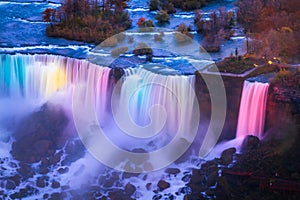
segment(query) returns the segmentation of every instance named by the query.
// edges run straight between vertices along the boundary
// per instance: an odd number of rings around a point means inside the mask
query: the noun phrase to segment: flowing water
[[[248,135],[254,135],[260,138],[263,137],[265,117],[265,113],[267,98],[269,83],[252,82],[246,81],[244,83],[243,89],[240,106],[238,122],[236,137],[244,137]]]

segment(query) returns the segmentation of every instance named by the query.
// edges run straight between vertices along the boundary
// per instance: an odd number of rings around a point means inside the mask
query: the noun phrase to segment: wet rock
[[[242,145],[241,150],[243,153],[253,150],[257,149],[260,145],[260,141],[258,137],[250,135],[248,135],[248,137],[247,135],[243,141]]]
[[[232,163],[233,159],[233,156],[236,151],[236,149],[234,148],[231,148],[224,150],[221,155],[220,161],[219,161],[221,165],[226,165],[226,166]]]
[[[62,162],[63,167],[64,166],[69,165],[79,159],[83,157],[85,153],[85,149],[81,141],[82,140],[76,139],[74,140],[69,140],[65,148],[66,157],[65,158]]]
[[[152,185],[152,183],[147,183],[145,187],[146,187],[147,190],[150,190]]]
[[[61,197],[60,193],[52,193],[50,199],[48,200],[56,200],[61,199]]]
[[[187,174],[183,176],[181,180],[185,182],[189,182],[191,177],[191,175],[189,174]]]
[[[15,189],[16,187],[16,186],[15,182],[11,181],[12,180],[7,180],[6,185],[6,189],[11,190]]]
[[[44,188],[46,185],[44,178],[40,177],[39,177],[36,182],[36,186],[40,188]]]
[[[12,194],[10,196],[11,199],[21,199],[23,198],[37,193],[38,191],[37,189],[30,186],[25,187],[27,188],[23,188],[19,190],[19,191]]]
[[[130,183],[127,183],[125,186],[124,190],[126,194],[126,195],[130,196],[134,194],[133,193],[136,191],[136,187]]]
[[[162,195],[160,194],[155,194],[152,199],[153,200],[157,200],[162,199]]]
[[[47,140],[40,140],[35,142],[33,148],[35,149],[33,149],[37,155],[41,155],[41,156],[46,154],[53,143],[51,142],[53,141]]]
[[[30,165],[26,164],[28,163],[21,162],[20,165],[20,166],[17,170],[17,171],[22,177],[26,179],[33,176],[34,174],[33,170],[31,169]]]
[[[59,153],[54,154],[54,152],[52,153],[49,159],[49,164],[51,165],[55,165],[60,162],[61,158],[63,154],[63,152],[61,151],[57,152]]]
[[[115,191],[110,191],[108,195],[108,197],[112,200],[122,200],[124,196],[123,195],[123,190],[117,190]]]
[[[52,188],[59,188],[60,187],[60,183],[56,181],[53,181],[51,185]]]
[[[63,167],[65,168],[59,168],[58,171],[60,174],[63,174],[68,172],[69,170],[69,168],[67,167]]]
[[[170,183],[167,182],[163,180],[160,180],[157,185],[160,191],[162,191],[170,187]]]
[[[19,186],[21,181],[21,176],[17,174],[9,178],[10,180],[14,182],[16,186]]]
[[[15,140],[12,145],[12,149],[11,153],[16,160],[23,161],[27,163],[33,163],[41,161],[42,158],[45,164],[45,159],[56,151],[56,145],[55,143],[56,137],[60,137],[63,133],[63,131],[66,126],[68,121],[66,116],[61,108],[53,105],[46,104],[41,107],[40,111],[33,113],[23,120],[16,130],[13,134]]]
[[[176,175],[181,172],[180,171],[178,168],[168,168],[164,171],[169,174]]]
[[[107,179],[106,181],[105,179],[103,186],[107,188],[109,188],[113,186],[114,182],[114,180],[112,179]]]
[[[47,167],[43,166],[42,166],[39,171],[40,174],[47,174],[49,171]]]

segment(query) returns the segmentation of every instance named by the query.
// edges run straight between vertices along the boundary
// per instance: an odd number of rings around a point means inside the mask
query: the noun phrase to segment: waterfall
[[[31,99],[46,102],[59,93],[65,94],[61,100],[63,104],[70,106],[72,99],[74,87],[84,84],[84,90],[78,97],[77,105],[81,107],[81,109],[91,107],[96,114],[98,121],[108,123],[108,118],[114,117],[115,123],[127,132],[135,132],[131,134],[139,134],[138,137],[145,138],[161,133],[166,133],[174,136],[178,129],[186,141],[192,142],[194,136],[192,133],[196,131],[198,124],[197,118],[195,110],[199,109],[196,97],[194,91],[194,76],[183,76],[177,75],[171,76],[158,74],[140,67],[125,69],[123,76],[116,86],[110,79],[110,68],[98,66],[87,61],[51,55],[18,55],[0,55],[0,98],[16,99]],[[114,103],[113,107],[110,103]]]
[[[262,139],[264,129],[265,115],[267,97],[269,84],[267,83],[253,82],[245,81],[244,83],[240,105],[238,123],[236,137],[244,137],[248,135],[254,135]]]

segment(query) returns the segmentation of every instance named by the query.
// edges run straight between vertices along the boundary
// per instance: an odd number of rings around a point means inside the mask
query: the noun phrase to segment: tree
[[[239,8],[237,13],[238,21],[245,29],[245,32],[251,32],[255,30],[255,27],[257,23],[261,21],[261,19],[260,14],[261,14],[264,7],[262,0],[255,0],[251,1],[247,0],[241,0],[237,2],[237,7]]]
[[[159,0],[150,0],[149,5],[149,9],[150,11],[154,11],[159,9],[159,4],[160,4]]]
[[[56,11],[55,9],[47,8],[46,10],[42,12],[43,16],[42,17],[43,21],[48,22],[54,22],[55,20]]]

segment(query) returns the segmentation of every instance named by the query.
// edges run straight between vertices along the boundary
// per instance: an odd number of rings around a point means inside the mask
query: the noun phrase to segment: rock
[[[39,171],[40,174],[47,174],[49,171],[47,167],[42,166]]]
[[[147,183],[146,185],[146,189],[149,190],[151,189],[152,183]]]
[[[111,191],[108,193],[108,197],[112,200],[122,200],[123,198],[123,190],[114,190],[116,191]]]
[[[130,183],[127,183],[125,186],[124,190],[126,194],[126,195],[130,196],[134,194],[133,193],[136,191],[136,187]]]
[[[59,168],[58,171],[60,174],[63,174],[68,172],[69,170],[69,168],[67,167],[63,167],[65,168]]]
[[[256,149],[260,146],[260,141],[258,137],[251,135],[249,135],[245,137],[242,144],[241,150],[243,153]]]
[[[169,174],[176,175],[181,172],[180,171],[178,168],[168,168],[164,171]]]
[[[44,156],[48,151],[52,144],[53,143],[49,140],[40,140],[35,142],[33,148],[35,149],[33,149],[36,154],[39,155]]]
[[[55,142],[57,137],[61,137],[61,135],[65,133],[63,131],[67,124],[68,120],[64,112],[60,107],[46,104],[41,107],[40,111],[35,112],[30,115],[22,121],[13,134],[15,140],[12,145],[12,149],[11,153],[14,158],[19,161],[23,161],[30,164],[41,161],[42,158],[45,165],[46,158],[56,151],[57,145],[53,142]]]
[[[162,199],[162,195],[160,194],[155,194],[152,199],[153,200],[157,200]]]
[[[44,179],[39,177],[36,182],[36,186],[40,188],[44,188],[46,185]]]
[[[12,180],[7,180],[6,185],[6,189],[9,190],[13,190],[17,187],[16,186],[15,182],[11,181]]]
[[[107,188],[109,188],[113,186],[114,182],[114,180],[110,178],[106,180],[105,179],[103,186]]]
[[[236,151],[236,149],[234,148],[230,148],[225,150],[224,150],[221,155],[220,162],[221,165],[226,165],[226,166],[232,163],[233,159],[233,155]]]
[[[60,193],[52,193],[50,199],[48,200],[56,200],[61,199]]]
[[[185,182],[189,182],[191,178],[191,174],[187,174],[183,176],[181,180]]]
[[[17,185],[15,186],[19,186],[21,181],[21,176],[17,174],[9,178],[11,180]]]
[[[167,182],[163,180],[160,180],[157,185],[160,191],[162,191],[170,187],[170,183]]]
[[[17,169],[17,172],[24,178],[28,178],[33,176],[34,174],[34,173],[31,168],[30,165],[26,164],[28,163],[21,162],[20,164],[20,168]]]
[[[53,181],[51,185],[52,188],[59,188],[60,187],[60,183],[56,181]]]

